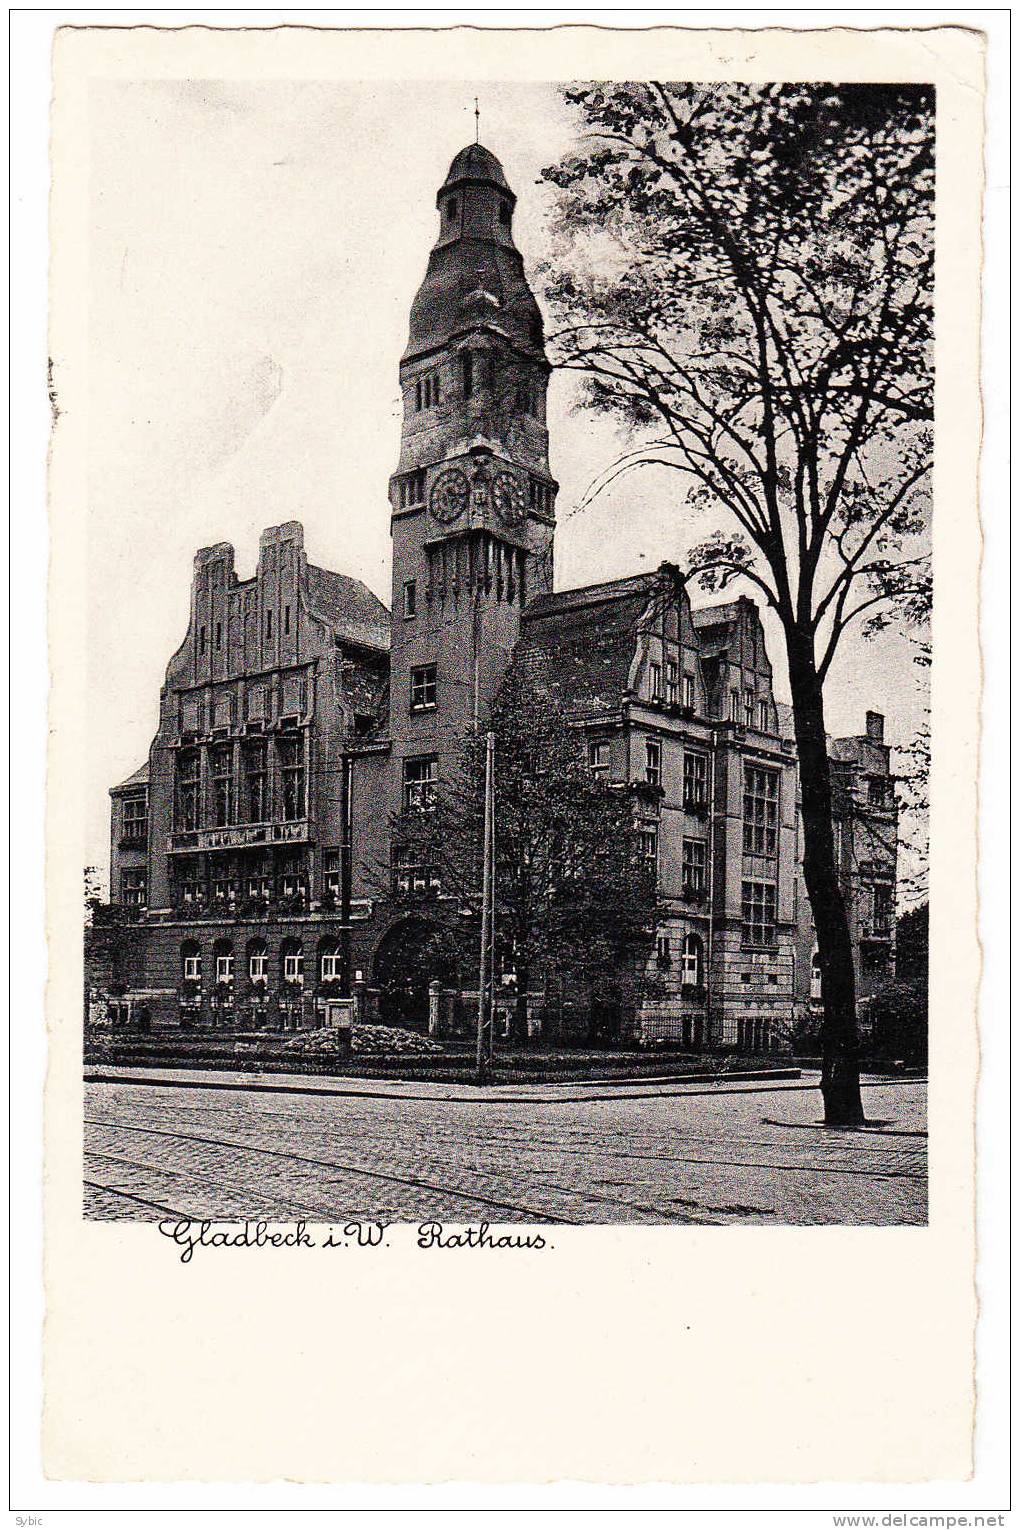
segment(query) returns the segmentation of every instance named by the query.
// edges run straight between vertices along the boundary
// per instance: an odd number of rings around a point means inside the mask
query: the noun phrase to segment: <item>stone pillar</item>
[[[437,980],[433,980],[428,984],[429,1000],[429,1015],[428,1032],[430,1037],[438,1037],[441,1031],[441,983]]]
[[[367,1017],[368,998],[367,993],[367,985],[364,979],[355,979],[352,986],[352,990],[354,1001],[354,1023],[364,1023]]]

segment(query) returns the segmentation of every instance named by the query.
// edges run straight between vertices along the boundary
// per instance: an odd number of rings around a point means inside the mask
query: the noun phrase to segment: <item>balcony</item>
[[[310,835],[310,826],[307,817],[300,820],[255,824],[242,824],[211,828],[173,831],[167,838],[167,851],[171,854],[197,853],[216,850],[308,842]]]

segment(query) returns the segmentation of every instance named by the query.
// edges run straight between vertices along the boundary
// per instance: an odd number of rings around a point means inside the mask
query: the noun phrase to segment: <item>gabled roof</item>
[[[308,563],[307,568],[309,598],[317,613],[329,623],[337,635],[370,647],[388,651],[390,638],[390,613],[386,606],[359,580]]]
[[[538,597],[525,608],[516,652],[533,678],[569,713],[588,716],[618,711],[627,688],[640,624],[660,580],[655,572]]]
[[[133,787],[147,785],[149,781],[149,763],[147,758],[129,777],[111,789],[114,793]]]

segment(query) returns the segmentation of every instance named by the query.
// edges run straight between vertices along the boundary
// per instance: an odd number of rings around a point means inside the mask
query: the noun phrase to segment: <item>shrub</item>
[[[870,1000],[873,1049],[877,1055],[900,1060],[914,1066],[924,1066],[927,1062],[928,1006],[927,983],[919,980],[907,983],[892,983],[877,991]]]

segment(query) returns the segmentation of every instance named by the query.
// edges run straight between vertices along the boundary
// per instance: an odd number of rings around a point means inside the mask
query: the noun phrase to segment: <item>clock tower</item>
[[[393,555],[390,723],[394,754],[403,761],[404,801],[417,780],[441,779],[444,758],[458,754],[464,727],[477,718],[482,725],[518,637],[522,606],[551,588],[556,485],[549,471],[546,420],[547,365],[541,316],[513,238],[514,197],[496,157],[474,143],[457,154],[438,193],[439,233],[411,310],[409,340],[400,365],[403,419],[399,465],[390,483]]]

